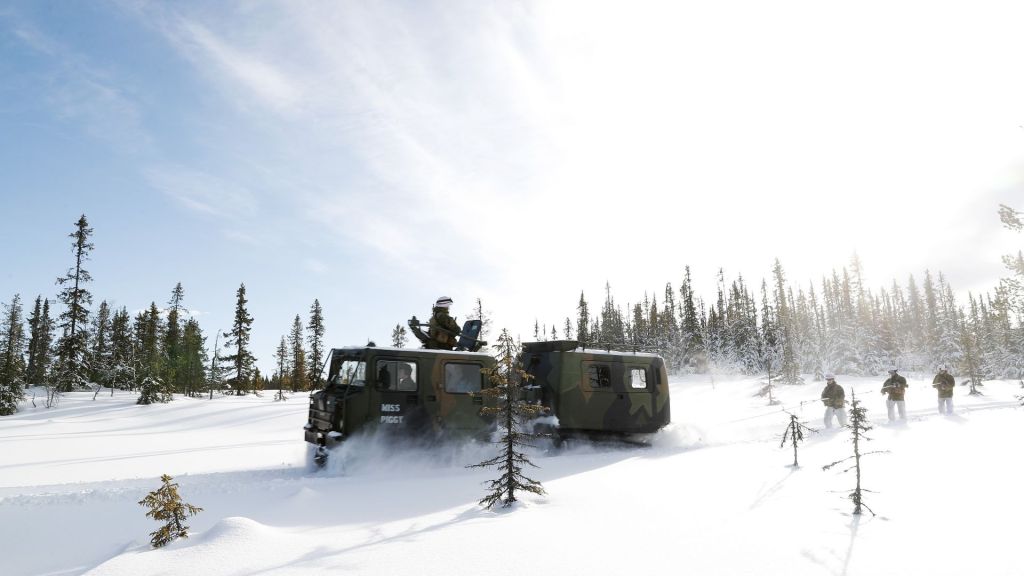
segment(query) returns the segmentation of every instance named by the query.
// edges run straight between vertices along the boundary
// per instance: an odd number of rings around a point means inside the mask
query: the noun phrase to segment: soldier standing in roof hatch
[[[955,382],[953,376],[949,374],[945,366],[939,366],[939,373],[933,378],[933,387],[937,389],[938,393],[938,410],[939,414],[953,414],[953,405],[952,401]]]
[[[432,316],[429,322],[428,336],[432,345],[427,347],[438,349],[452,350],[456,345],[461,331],[456,321],[449,314],[449,308],[454,303],[450,297],[442,296],[435,303]]]
[[[897,373],[897,369],[894,365],[889,371],[890,377],[883,384],[881,393],[888,394],[886,403],[888,419],[891,422],[895,420],[894,408],[898,410],[900,420],[906,420],[905,399],[905,392],[908,386],[906,379]]]
[[[836,383],[834,374],[828,373],[824,376],[827,383],[821,394],[821,398],[826,408],[824,416],[824,424],[826,428],[832,428],[832,423],[833,415],[838,416],[839,424],[844,427],[847,425],[847,417],[845,407],[845,393],[843,388]]]

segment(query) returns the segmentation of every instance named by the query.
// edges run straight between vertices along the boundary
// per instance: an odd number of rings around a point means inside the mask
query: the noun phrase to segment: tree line
[[[894,365],[902,369],[929,371],[942,364],[972,380],[1024,377],[1024,254],[1003,257],[1010,275],[1002,279],[994,292],[958,299],[944,274],[925,271],[921,281],[911,274],[904,285],[894,280],[888,287],[872,289],[865,285],[861,260],[855,255],[848,265],[802,287],[788,282],[782,264],[776,259],[770,277],[754,287],[740,275],[730,280],[719,270],[716,297],[708,301],[694,293],[689,266],[685,267],[678,291],[668,282],[661,296],[645,294],[640,302],[621,308],[607,283],[602,307],[595,312],[581,291],[574,318],[566,317],[562,327],[562,336],[598,347],[605,345],[630,346],[653,350],[664,356],[671,372],[729,372],[778,375],[782,381],[799,382],[803,373],[819,377],[826,372],[876,376]],[[999,213],[1005,228],[1022,231],[1022,213],[1003,205]],[[548,325],[535,322],[534,337],[547,339]],[[549,337],[558,338],[558,331],[552,323]]]
[[[319,385],[319,369],[324,356],[324,319],[318,299],[310,309],[309,334],[306,340],[301,320],[297,315],[289,335],[287,356],[279,358],[277,371],[270,379],[261,375],[249,345],[253,319],[247,310],[246,287],[241,283],[236,293],[236,306],[231,329],[223,333],[217,330],[211,355],[203,329],[185,306],[185,292],[180,282],[175,285],[166,306],[159,308],[154,300],[149,307],[132,315],[125,306],[115,310],[105,299],[93,310],[93,296],[88,287],[93,278],[86,268],[94,246],[91,240],[93,230],[83,214],[71,232],[73,264],[57,281],[60,290],[54,300],[37,296],[26,319],[22,297],[16,294],[3,308],[0,318],[0,415],[13,414],[30,386],[45,390],[44,404],[48,407],[55,405],[63,392],[93,388],[97,396],[102,389],[139,391],[139,404],[169,401],[174,393],[195,396],[223,391],[241,395],[272,387],[305,390]]]
[[[561,335],[593,345],[623,345],[654,350],[664,356],[671,372],[712,372],[767,373],[787,382],[801,382],[801,374],[838,373],[876,375],[893,365],[905,370],[932,370],[942,364],[975,382],[989,378],[1024,378],[1024,253],[1002,257],[1009,273],[993,292],[959,300],[942,273],[925,272],[920,282],[911,274],[906,282],[872,290],[863,281],[863,265],[855,255],[848,265],[802,287],[791,284],[777,259],[770,279],[763,279],[756,289],[741,276],[728,280],[720,269],[716,298],[708,301],[694,293],[689,267],[685,267],[678,291],[668,282],[659,301],[656,293],[622,309],[607,284],[602,308],[594,312],[581,291],[574,319],[566,316]],[[149,308],[131,315],[125,306],[115,310],[105,300],[92,310],[91,275],[86,268],[93,249],[92,230],[83,214],[71,234],[73,265],[56,280],[60,290],[54,300],[37,296],[26,319],[20,294],[4,305],[0,317],[0,415],[12,414],[30,386],[46,390],[45,404],[52,407],[63,392],[91,387],[140,391],[139,403],[168,401],[174,393],[196,396],[226,389],[235,394],[257,393],[264,389],[300,391],[318,387],[324,355],[325,320],[318,299],[313,302],[306,325],[298,314],[275,352],[276,370],[269,378],[260,374],[249,345],[253,319],[248,311],[245,284],[239,285],[231,330],[216,333],[210,353],[202,326],[185,308],[182,284],[175,284],[165,308],[151,302]],[[1024,231],[1024,213],[1001,205],[999,218],[1009,230]],[[535,339],[558,339],[558,326],[535,323]],[[396,326],[392,334],[393,345],[405,345],[405,327]],[[485,318],[479,298],[476,313]]]

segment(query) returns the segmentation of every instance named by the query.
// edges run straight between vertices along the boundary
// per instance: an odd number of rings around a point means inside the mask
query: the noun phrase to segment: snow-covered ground
[[[0,574],[6,576],[55,574],[132,575],[352,574],[379,575],[667,574],[848,575],[915,574],[1023,574],[1017,546],[1024,500],[1017,497],[1024,475],[1017,444],[1024,435],[1024,411],[1013,398],[1022,392],[1017,382],[987,382],[980,397],[968,397],[966,387],[957,386],[955,416],[938,416],[930,375],[909,375],[908,423],[887,425],[880,378],[839,378],[839,383],[863,399],[875,426],[866,449],[890,451],[864,458],[865,502],[879,515],[854,517],[846,495],[854,484],[853,474],[821,467],[850,454],[849,434],[834,431],[811,435],[800,449],[800,468],[792,469],[792,449],[778,447],[790,411],[812,426],[821,428],[820,383],[779,388],[780,407],[752,395],[761,385],[754,379],[686,377],[672,380],[673,425],[656,436],[651,448],[582,444],[532,455],[539,468],[527,473],[545,484],[547,497],[528,495],[512,510],[483,511],[476,504],[492,471],[464,468],[493,455],[487,445],[446,446],[423,453],[360,438],[344,447],[344,465],[313,474],[306,470],[302,431],[307,407],[304,394],[282,403],[265,397],[178,398],[168,405],[136,406],[132,395],[68,394],[54,410],[25,404],[21,413],[0,419]],[[191,521],[193,536],[158,550],[149,549],[147,534],[158,527],[136,502],[157,486],[162,473],[174,475],[184,499],[205,509]]]

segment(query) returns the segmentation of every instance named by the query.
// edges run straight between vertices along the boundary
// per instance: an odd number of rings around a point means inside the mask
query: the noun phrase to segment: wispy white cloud
[[[48,66],[45,70],[46,89],[42,97],[56,117],[81,124],[89,135],[126,153],[135,153],[148,149],[152,144],[152,138],[143,125],[142,113],[129,84],[124,78],[118,77],[101,63],[94,61],[55,38],[45,33],[31,23],[11,13],[5,13],[0,21],[7,24],[15,37],[28,49],[48,60]]]
[[[512,75],[543,89],[511,40],[501,40],[484,54],[474,54],[490,35],[508,36],[513,26],[490,7],[480,10],[466,4],[467,14],[456,17],[440,8],[350,3],[336,6],[271,5],[268,9],[228,15],[191,12],[159,13],[160,27],[173,44],[243,114],[271,127],[270,131],[283,141],[267,143],[269,148],[287,147],[290,174],[274,174],[278,188],[305,208],[300,212],[344,243],[359,243],[406,267],[429,269],[485,258],[480,248],[488,221],[505,220],[520,208],[507,202],[508,186],[528,182],[534,157],[542,155],[546,144],[535,135],[537,121],[546,117],[496,80]],[[540,192],[522,187],[516,196],[536,195]],[[436,250],[434,245],[459,246],[459,250]]]
[[[239,104],[243,104],[255,97],[265,105],[280,111],[290,111],[300,103],[301,91],[287,75],[256,55],[235,47],[213,33],[201,23],[182,17],[177,28],[176,42],[178,47],[204,66],[212,64],[209,73],[215,76],[224,76],[231,82],[236,83],[241,89],[237,95]]]
[[[257,212],[259,205],[258,197],[240,182],[179,165],[168,164],[148,167],[144,171],[144,175],[151,186],[189,209],[198,213],[228,220],[241,220],[250,219]]]
[[[736,0],[712,5],[596,2],[423,2],[267,3],[223,12],[205,8],[155,5],[142,12],[159,20],[162,32],[252,131],[266,139],[255,161],[268,167],[262,194],[286,199],[304,221],[339,245],[353,245],[415,271],[449,270],[468,285],[484,271],[502,270],[496,282],[542,307],[553,289],[563,292],[622,278],[621,290],[637,294],[688,262],[709,279],[720,264],[756,277],[778,256],[802,277],[817,275],[857,250],[883,283],[895,272],[926,264],[942,241],[906,232],[894,239],[881,232],[892,218],[952,229],[971,196],[995,186],[1021,155],[1020,113],[1024,81],[1010,74],[1024,43],[1012,25],[1020,10],[987,4],[968,15],[926,2],[894,8],[870,2],[853,14],[802,2],[763,3]],[[199,211],[211,204],[208,195],[186,196]]]

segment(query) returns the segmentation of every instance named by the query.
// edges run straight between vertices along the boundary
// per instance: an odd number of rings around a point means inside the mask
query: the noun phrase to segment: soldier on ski
[[[454,301],[445,295],[437,299],[433,308],[433,314],[429,322],[429,328],[428,335],[429,339],[428,348],[451,350],[456,346],[461,330],[457,323],[449,314],[449,308]]]
[[[825,374],[826,386],[823,390],[821,396],[822,401],[826,408],[824,415],[824,424],[826,428],[832,428],[832,420],[834,415],[838,416],[839,424],[844,427],[847,425],[847,416],[845,408],[845,393],[843,388],[836,383],[834,374],[829,373]]]
[[[905,392],[908,385],[906,379],[897,373],[897,369],[894,365],[889,371],[890,376],[883,384],[881,393],[888,394],[886,403],[889,422],[895,421],[895,409],[898,410],[900,420],[906,420],[905,399]]]
[[[952,399],[955,386],[955,381],[953,376],[948,373],[945,366],[940,366],[938,374],[933,378],[933,387],[937,389],[938,395],[938,410],[939,414],[953,414],[953,403]]]

